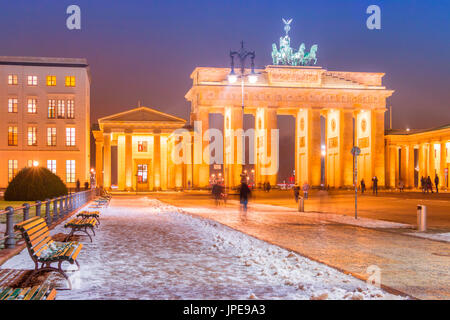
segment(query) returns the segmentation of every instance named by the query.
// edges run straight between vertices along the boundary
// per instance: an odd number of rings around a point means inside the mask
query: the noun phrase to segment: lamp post
[[[231,65],[231,71],[228,77],[228,81],[232,84],[237,82],[238,78],[242,79],[241,80],[241,89],[242,105],[241,103],[242,111],[242,126],[244,123],[244,88],[245,78],[248,78],[248,83],[252,84],[256,83],[258,79],[257,75],[260,74],[255,72],[254,67],[255,51],[247,51],[244,47],[244,43],[245,42],[241,41],[241,47],[239,51],[230,51]],[[246,74],[245,71],[245,63],[247,58],[250,58],[251,62],[251,72]],[[240,74],[236,74],[234,69],[235,65],[234,58],[237,58],[240,65]],[[245,181],[244,165],[243,164],[241,175],[241,182]],[[242,154],[245,160],[245,144],[242,140]],[[246,138],[243,134],[242,139]]]

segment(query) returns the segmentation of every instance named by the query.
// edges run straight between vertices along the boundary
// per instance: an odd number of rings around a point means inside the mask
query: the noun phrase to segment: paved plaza
[[[449,264],[450,249],[449,243],[424,239],[408,235],[414,233],[413,226],[399,228],[394,223],[390,229],[388,223],[379,228],[359,227],[325,219],[320,213],[308,212],[300,214],[293,208],[255,203],[275,201],[275,199],[269,200],[268,196],[257,196],[246,214],[240,213],[237,201],[233,200],[227,202],[226,206],[216,207],[208,195],[196,193],[185,194],[179,193],[157,193],[156,197],[164,201],[169,202],[196,216],[206,217],[266,241],[294,251],[312,259],[351,273],[363,279],[368,277],[367,268],[372,265],[378,266],[382,271],[381,283],[390,288],[403,292],[420,299],[450,299],[450,273]],[[395,203],[387,198],[379,197],[380,204],[388,203],[388,207]],[[379,218],[388,217],[386,211],[380,210]],[[337,201],[335,210],[339,210],[339,201]],[[287,197],[279,202],[287,201]],[[404,223],[406,219],[399,219]],[[438,229],[443,230],[441,224]],[[415,217],[415,212],[410,216]]]
[[[113,198],[110,207],[103,209],[101,224],[93,243],[82,237],[84,247],[78,258],[82,270],[72,274],[73,290],[59,290],[57,299],[404,299],[404,297],[388,293],[354,277],[285,249],[234,230],[217,222],[199,217],[193,217],[182,210],[149,197],[139,195],[134,197],[118,196]],[[18,269],[33,269],[33,263],[24,249],[20,254],[7,261],[1,268]],[[52,233],[66,232],[60,224]],[[49,280],[65,286],[64,281],[58,281],[54,276]]]

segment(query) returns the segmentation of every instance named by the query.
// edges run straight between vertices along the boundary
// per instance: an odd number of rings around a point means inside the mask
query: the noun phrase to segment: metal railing
[[[3,237],[0,237],[0,244],[3,243],[3,249],[10,249],[15,248],[16,244],[21,238],[20,233],[14,231],[14,225],[18,223],[29,219],[32,211],[29,209],[34,209],[35,216],[40,216],[44,218],[49,226],[56,223],[60,219],[82,206],[86,203],[94,199],[97,194],[97,189],[92,189],[75,193],[71,193],[67,195],[43,201],[37,201],[31,204],[25,203],[20,207],[14,208],[10,206],[0,211],[0,217],[2,224],[6,217],[5,225],[6,229]]]

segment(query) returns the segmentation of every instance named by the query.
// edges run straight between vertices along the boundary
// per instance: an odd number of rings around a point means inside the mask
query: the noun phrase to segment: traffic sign
[[[355,146],[354,146],[351,151],[351,153],[352,155],[357,156],[361,153],[361,149],[359,147]]]

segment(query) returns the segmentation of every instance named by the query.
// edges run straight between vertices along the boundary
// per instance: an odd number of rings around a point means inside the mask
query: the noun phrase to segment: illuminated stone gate
[[[333,187],[353,186],[353,158],[350,152],[355,141],[362,151],[358,159],[358,180],[365,179],[366,185],[370,187],[372,177],[377,175],[379,186],[385,186],[384,114],[386,109],[386,99],[394,92],[385,88],[382,83],[383,73],[351,72],[329,71],[320,67],[270,65],[263,69],[255,70],[259,75],[256,83],[245,82],[244,99],[244,114],[253,114],[255,121],[255,135],[262,133],[270,136],[270,129],[277,129],[277,115],[292,115],[296,120],[295,135],[295,161],[296,183],[303,184],[306,180],[313,186],[319,186],[321,182],[321,116],[325,121],[325,141],[326,147],[324,184]],[[243,117],[241,103],[241,83],[229,83],[227,77],[231,70],[227,68],[216,68],[198,67],[192,72],[193,85],[185,97],[191,104],[191,125],[195,121],[201,121],[203,134],[209,127],[209,114],[222,114],[224,118],[224,139],[229,138],[230,131],[243,128]],[[205,152],[194,145],[194,157],[204,155],[201,164],[193,164],[193,186],[202,188],[209,185],[209,161]],[[242,165],[235,162],[240,152],[236,142],[234,148],[235,154],[232,163],[224,163],[226,186],[235,186],[239,184]],[[260,157],[256,153],[255,162],[255,181],[257,185],[265,181],[276,184],[277,174],[263,175]],[[208,144],[204,141],[202,146],[208,150]],[[264,147],[270,148],[268,144]]]

